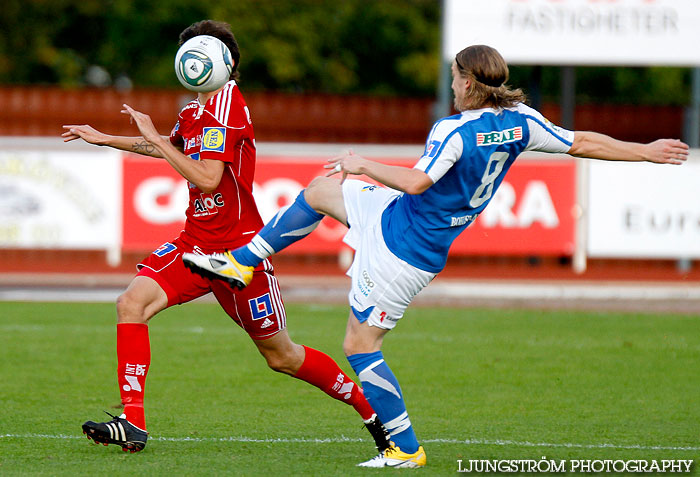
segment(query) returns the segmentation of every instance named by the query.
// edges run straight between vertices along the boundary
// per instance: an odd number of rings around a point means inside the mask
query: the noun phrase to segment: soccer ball
[[[175,58],[175,70],[177,78],[184,87],[190,90],[198,92],[209,92],[217,90],[227,82],[233,69],[233,61],[228,47],[221,41],[213,36],[205,35],[200,35],[187,40],[179,49]]]

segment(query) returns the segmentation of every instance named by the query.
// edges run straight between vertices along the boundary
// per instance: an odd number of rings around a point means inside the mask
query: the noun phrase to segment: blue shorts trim
[[[351,309],[355,318],[361,323],[365,323],[363,322],[367,321],[375,307],[373,306],[368,307],[368,308],[363,311],[359,311],[355,308],[351,306]]]

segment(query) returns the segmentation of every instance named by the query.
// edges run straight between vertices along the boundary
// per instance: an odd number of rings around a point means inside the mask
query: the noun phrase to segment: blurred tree
[[[439,3],[434,0],[386,0],[378,1],[356,0],[269,0],[265,1],[245,0],[233,2],[221,2],[213,9],[213,17],[225,19],[230,22],[240,44],[242,53],[242,74],[247,88],[343,93],[354,92],[385,94],[434,95],[438,74],[439,42]]]
[[[73,86],[86,83],[86,73],[91,65],[102,66],[112,77],[124,73],[140,85],[173,86],[177,84],[172,72],[172,58],[176,49],[177,36],[184,26],[207,16],[206,1],[170,0],[166,3],[143,0],[3,0],[3,14],[0,18],[0,83],[24,83],[55,84]]]
[[[666,67],[576,67],[576,90],[578,103],[644,104],[655,105],[686,105],[690,103],[690,94],[691,72],[690,68]],[[541,68],[540,92],[544,102],[555,102],[559,101],[561,68],[548,66]],[[535,66],[510,66],[510,84],[521,87],[528,93],[533,86],[530,80],[533,76]]]
[[[384,95],[431,96],[435,94],[438,79],[440,2],[436,0],[239,0],[232,2],[213,0],[3,0],[0,21],[0,84],[57,84],[68,86],[109,84],[118,78],[142,87],[178,87],[172,64],[180,31],[194,22],[208,17],[230,22],[241,47],[241,79],[247,90],[276,90],[294,92],[358,93]],[[582,68],[577,69],[578,102],[607,102],[685,104],[689,102],[690,70],[679,68]],[[554,67],[539,68],[543,101],[558,100],[560,70]],[[534,67],[512,66],[511,85],[531,88]]]

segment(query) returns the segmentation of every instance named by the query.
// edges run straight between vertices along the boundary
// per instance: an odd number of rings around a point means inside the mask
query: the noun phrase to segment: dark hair
[[[469,107],[476,108],[487,106],[504,108],[513,106],[518,103],[526,101],[526,97],[521,89],[512,90],[506,85],[509,75],[508,67],[504,59],[496,49],[485,45],[472,45],[459,52],[454,59],[460,74],[464,77],[470,77],[474,80],[467,93],[469,101]]]
[[[196,36],[207,35],[217,38],[223,42],[228,48],[231,54],[233,61],[233,68],[229,79],[236,80],[239,78],[238,65],[239,67],[240,53],[239,48],[236,40],[228,23],[212,20],[203,20],[192,24],[188,27],[180,34],[178,46],[180,46],[188,40]]]

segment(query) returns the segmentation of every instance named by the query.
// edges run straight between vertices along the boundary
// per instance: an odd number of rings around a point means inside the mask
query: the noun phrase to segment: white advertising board
[[[98,249],[113,250],[120,246],[121,228],[121,156],[119,152],[95,148],[90,151],[67,151],[7,149],[0,151],[0,247],[11,248]]]
[[[443,52],[446,60],[451,61],[456,53],[471,44],[487,44],[499,50],[508,63],[516,64],[585,65],[659,65],[700,66],[700,53],[697,47],[700,42],[700,2],[696,0],[445,0],[445,21],[443,35]]]
[[[589,161],[588,244],[587,248],[589,257],[608,258],[700,258],[700,160],[693,160],[681,166],[658,165],[646,163],[635,164],[611,162]]]

